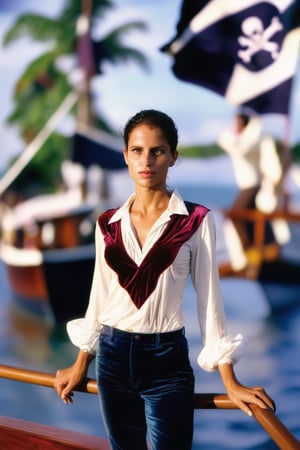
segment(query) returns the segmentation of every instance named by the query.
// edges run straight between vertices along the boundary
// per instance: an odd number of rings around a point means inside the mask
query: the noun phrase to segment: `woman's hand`
[[[231,364],[224,364],[219,366],[219,370],[225,387],[229,398],[243,411],[250,416],[253,416],[250,407],[249,409],[249,404],[254,404],[264,409],[270,409],[275,412],[275,403],[269,396],[262,387],[258,386],[254,387],[248,387],[241,384],[236,378]]]
[[[54,388],[59,396],[65,404],[73,403],[73,392],[74,388],[84,381],[87,374],[89,363],[93,358],[93,355],[80,351],[77,358],[76,362],[71,366],[69,368],[63,369],[57,371],[55,380],[54,384]]]
[[[73,403],[73,389],[84,379],[85,375],[82,375],[76,371],[76,367],[72,366],[71,367],[57,371],[56,378],[54,383],[54,387],[58,395],[62,400],[66,404]]]
[[[275,405],[273,401],[261,386],[253,387],[249,387],[242,385],[238,383],[235,383],[227,390],[228,396],[240,409],[250,416],[253,416],[250,407],[249,409],[249,404],[255,404],[261,408],[266,409],[270,409],[275,411]]]

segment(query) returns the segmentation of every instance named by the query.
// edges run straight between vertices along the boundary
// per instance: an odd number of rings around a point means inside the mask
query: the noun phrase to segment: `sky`
[[[134,31],[126,37],[126,42],[146,53],[150,64],[150,72],[146,72],[138,66],[132,63],[124,65],[106,66],[104,75],[97,77],[93,84],[96,110],[102,113],[115,129],[121,131],[128,118],[141,109],[150,108],[160,109],[171,115],[178,127],[181,145],[194,144],[204,144],[216,142],[219,135],[231,122],[235,109],[220,96],[206,89],[176,79],[171,70],[172,60],[169,56],[160,52],[159,48],[174,36],[181,6],[181,0],[114,0],[115,8],[111,10],[105,19],[94,32],[98,37],[115,26],[135,20],[143,20],[148,26],[147,32]],[[19,154],[23,149],[23,145],[14,129],[4,123],[12,108],[12,99],[14,84],[28,63],[45,49],[28,39],[22,39],[7,47],[0,47],[0,92],[1,98],[0,121],[1,148],[0,155],[0,169],[4,167],[11,156]],[[34,12],[54,16],[59,13],[64,0],[52,0],[44,3],[34,0],[0,0],[0,36],[1,40],[4,33],[12,24],[16,16],[24,12]],[[300,98],[300,69],[299,65],[294,85],[291,106],[291,120],[290,139],[292,143],[300,140]],[[280,137],[285,131],[285,122],[278,116],[267,120],[265,126],[267,130]],[[1,6],[6,4],[14,6],[14,12]]]

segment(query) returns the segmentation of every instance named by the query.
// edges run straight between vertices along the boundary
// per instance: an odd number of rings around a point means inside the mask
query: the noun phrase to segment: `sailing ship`
[[[51,320],[58,324],[83,315],[87,306],[93,271],[95,254],[94,237],[94,225],[98,214],[110,204],[121,201],[118,197],[113,198],[113,193],[108,199],[107,194],[106,178],[121,180],[126,177],[125,164],[121,150],[123,144],[117,139],[98,130],[89,128],[76,133],[74,139],[72,160],[62,163],[65,181],[67,187],[66,191],[48,195],[37,196],[19,204],[2,215],[2,234],[0,244],[0,255],[5,267],[9,283],[18,305],[36,315]],[[83,181],[86,188],[82,188]],[[81,195],[84,189],[85,195]]]

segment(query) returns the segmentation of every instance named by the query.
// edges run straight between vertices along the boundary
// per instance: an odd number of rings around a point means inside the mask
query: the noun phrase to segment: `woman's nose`
[[[143,155],[142,159],[143,163],[143,164],[147,165],[151,165],[153,162],[153,158],[154,160],[152,153],[150,152],[144,152]]]

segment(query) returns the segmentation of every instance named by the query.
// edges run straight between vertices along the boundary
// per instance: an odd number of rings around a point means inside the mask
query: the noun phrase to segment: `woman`
[[[72,402],[72,389],[86,377],[89,363],[96,353],[96,372],[102,412],[112,450],[147,450],[146,433],[153,450],[188,450],[192,447],[194,375],[189,360],[181,307],[184,286],[190,273],[195,287],[203,345],[198,360],[199,365],[209,371],[218,369],[228,394],[238,407],[250,414],[249,402],[264,408],[273,408],[273,402],[261,387],[249,388],[239,383],[233,371],[233,364],[240,357],[244,338],[226,336],[224,311],[221,298],[215,252],[214,224],[211,212],[203,206],[184,202],[177,192],[169,192],[166,185],[168,170],[177,161],[177,130],[171,118],[157,110],[146,110],[138,113],[127,122],[124,132],[125,147],[124,157],[136,191],[121,208],[108,211],[101,215],[96,226],[96,262],[89,304],[85,317],[68,323],[67,328],[72,342],[80,348],[76,362],[69,368],[57,372],[55,387],[60,398],[66,403]]]

